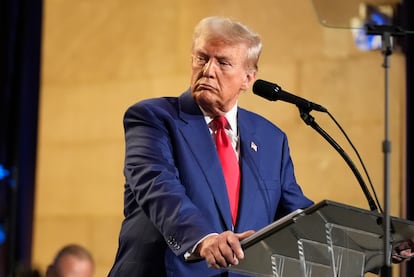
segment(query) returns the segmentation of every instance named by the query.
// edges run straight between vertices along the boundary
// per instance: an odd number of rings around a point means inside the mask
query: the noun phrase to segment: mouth
[[[204,90],[210,91],[214,91],[218,90],[214,87],[208,84],[202,83],[203,84],[198,84],[196,87],[196,89],[197,91]]]

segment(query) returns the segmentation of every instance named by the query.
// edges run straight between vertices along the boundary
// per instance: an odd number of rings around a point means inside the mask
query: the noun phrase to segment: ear
[[[247,72],[246,70],[246,74],[243,81],[241,88],[244,91],[248,89],[252,86],[254,81],[255,81],[256,77],[257,71],[253,70],[248,70]]]

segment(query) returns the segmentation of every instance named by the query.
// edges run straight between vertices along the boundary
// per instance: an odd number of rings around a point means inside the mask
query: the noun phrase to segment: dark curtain
[[[407,167],[406,176],[406,201],[407,205],[406,209],[407,215],[407,219],[414,220],[414,174],[413,170],[414,166],[414,147],[412,143],[414,140],[414,107],[414,40],[414,0],[404,0],[402,16],[404,29],[412,32],[407,35],[404,41],[404,49],[406,61],[406,135],[406,169]],[[414,261],[409,261],[406,266],[406,277],[414,276]]]
[[[34,190],[36,154],[40,73],[40,61],[42,0],[0,0],[0,7],[0,276],[28,276],[30,271],[32,243],[32,232],[34,197]]]

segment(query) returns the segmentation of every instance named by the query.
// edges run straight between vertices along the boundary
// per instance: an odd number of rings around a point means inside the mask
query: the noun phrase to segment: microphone
[[[304,109],[308,112],[315,110],[321,112],[327,112],[327,109],[320,105],[307,100],[298,96],[292,94],[283,90],[279,85],[266,81],[259,79],[253,84],[253,92],[258,95],[268,100],[272,101],[276,101],[278,100],[294,104],[300,109]]]

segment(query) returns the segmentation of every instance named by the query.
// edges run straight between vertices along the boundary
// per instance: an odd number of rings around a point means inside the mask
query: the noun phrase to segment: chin
[[[217,104],[217,100],[215,98],[209,97],[205,97],[205,95],[203,95],[197,94],[199,95],[194,95],[194,98],[197,104],[202,107],[202,109],[206,112],[210,114],[214,110],[213,106],[214,108]]]
[[[216,101],[217,99],[217,95],[213,92],[209,90],[198,90],[193,93],[193,95],[197,101],[207,102],[208,103],[212,103]]]

